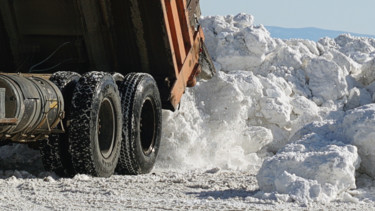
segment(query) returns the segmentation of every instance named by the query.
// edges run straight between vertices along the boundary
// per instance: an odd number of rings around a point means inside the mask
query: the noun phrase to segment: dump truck
[[[40,150],[44,167],[48,171],[53,171],[62,176],[73,176],[78,173],[101,177],[108,177],[115,173],[136,175],[150,172],[154,166],[161,142],[162,122],[162,109],[177,110],[185,88],[195,86],[197,76],[208,78],[214,74],[215,70],[204,43],[204,35],[199,22],[200,13],[199,0],[0,0],[0,145],[23,143]]]

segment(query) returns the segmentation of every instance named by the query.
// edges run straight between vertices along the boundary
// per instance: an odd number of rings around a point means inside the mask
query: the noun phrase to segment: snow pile
[[[369,104],[346,112],[342,112],[335,120],[325,120],[321,122],[315,122],[307,125],[296,133],[291,139],[291,143],[287,145],[283,148],[274,156],[265,160],[257,176],[259,184],[263,191],[275,191],[279,193],[288,194],[294,200],[305,204],[312,201],[328,202],[337,198],[346,197],[345,191],[356,188],[355,182],[355,170],[375,178],[375,172],[373,165],[375,162],[375,148],[373,144],[374,139],[375,117],[375,104]]]
[[[372,103],[375,98],[375,40],[368,38],[356,38],[349,35],[342,35],[334,39],[324,38],[317,42],[305,40],[286,40],[274,39],[264,27],[253,25],[254,17],[244,14],[233,16],[219,16],[205,17],[201,20],[205,31],[206,43],[219,73],[210,81],[202,81],[194,88],[187,90],[182,100],[180,111],[173,113],[165,111],[163,124],[164,134],[158,167],[176,168],[185,169],[218,167],[224,169],[234,169],[259,171],[258,181],[262,191],[289,194],[292,199],[304,203],[311,201],[329,202],[349,189],[355,188],[355,172],[361,162],[361,170],[374,176],[370,164],[375,157],[371,143],[373,115],[370,108],[358,107]],[[275,156],[269,158],[262,164],[264,157],[277,152]]]

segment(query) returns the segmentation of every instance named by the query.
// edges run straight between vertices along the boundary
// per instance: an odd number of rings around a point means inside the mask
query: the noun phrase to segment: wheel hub
[[[109,99],[105,98],[101,104],[99,112],[98,124],[98,135],[99,145],[101,153],[104,158],[109,158],[112,153],[114,145],[115,139],[115,132],[116,125],[115,118],[115,114],[112,102]]]
[[[141,131],[141,143],[143,151],[144,154],[147,155],[151,154],[154,149],[155,143],[155,136],[157,124],[156,121],[156,112],[154,108],[154,103],[150,98],[146,98],[143,105],[141,113],[141,123],[140,127]]]

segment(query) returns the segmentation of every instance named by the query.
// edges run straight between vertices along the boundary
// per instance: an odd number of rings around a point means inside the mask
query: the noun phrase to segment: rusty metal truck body
[[[213,73],[214,69],[204,44],[204,35],[199,23],[199,0],[0,0],[0,144],[7,144],[11,142],[40,143],[43,161],[47,170],[54,171],[64,176],[85,173],[97,176],[109,176],[115,171],[121,174],[133,174],[146,173],[151,170],[156,158],[160,140],[161,124],[161,108],[173,110],[177,108],[186,87],[195,85],[197,75],[202,71],[202,63],[208,63],[209,74]]]

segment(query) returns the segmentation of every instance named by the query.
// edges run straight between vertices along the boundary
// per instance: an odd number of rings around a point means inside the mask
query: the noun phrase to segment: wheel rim
[[[144,154],[147,155],[151,154],[154,150],[155,145],[156,129],[157,125],[156,118],[156,112],[155,108],[154,103],[150,98],[146,98],[143,104],[141,113],[140,128],[140,133],[142,149]]]
[[[100,151],[101,153],[104,158],[108,158],[111,156],[114,145],[115,139],[115,127],[116,129],[115,115],[114,108],[112,102],[107,98],[105,98],[101,104],[99,111],[98,126],[98,138]]]

